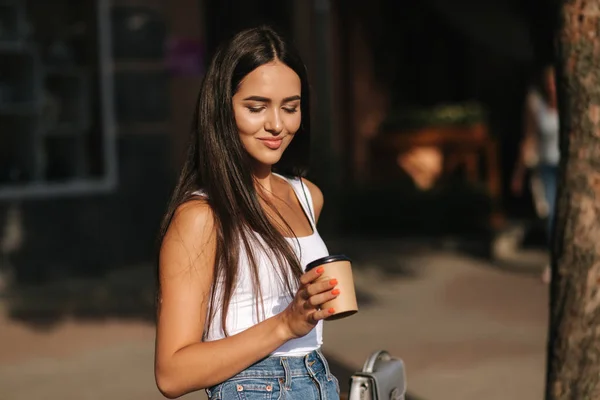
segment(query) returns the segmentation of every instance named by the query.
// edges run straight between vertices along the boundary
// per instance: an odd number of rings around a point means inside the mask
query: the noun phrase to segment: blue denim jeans
[[[209,400],[280,400],[339,400],[339,385],[337,380],[331,373],[326,360],[319,349],[304,356],[296,357],[269,357],[260,361],[228,380],[206,390]]]

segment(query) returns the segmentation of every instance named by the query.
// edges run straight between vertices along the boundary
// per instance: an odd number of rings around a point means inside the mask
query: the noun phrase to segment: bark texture
[[[552,260],[553,268],[550,296],[550,316],[546,400],[577,400],[600,399],[600,40],[600,0],[561,0],[560,5],[560,17],[557,41],[558,52],[557,75],[559,104],[561,123],[561,162],[556,224],[554,235]]]

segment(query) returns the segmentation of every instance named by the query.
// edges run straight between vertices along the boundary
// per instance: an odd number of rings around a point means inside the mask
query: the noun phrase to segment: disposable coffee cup
[[[319,267],[324,267],[324,272],[317,280],[317,282],[327,280],[336,279],[338,283],[335,287],[341,291],[338,297],[321,305],[321,309],[328,309],[332,308],[335,310],[333,314],[325,319],[329,321],[341,319],[355,314],[358,310],[350,258],[344,255],[331,255],[313,261],[307,265],[306,272]]]

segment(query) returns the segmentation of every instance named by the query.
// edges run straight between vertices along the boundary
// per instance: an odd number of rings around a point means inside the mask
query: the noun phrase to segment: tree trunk
[[[552,262],[553,268],[550,296],[550,314],[546,400],[562,399],[577,400],[600,399],[600,36],[600,0],[562,0],[561,4],[558,37],[558,56],[557,71],[559,104],[561,123],[561,162],[556,225],[554,234]]]

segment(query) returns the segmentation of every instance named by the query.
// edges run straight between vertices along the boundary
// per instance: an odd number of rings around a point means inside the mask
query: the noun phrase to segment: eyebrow
[[[250,96],[246,98],[245,97],[244,101],[255,101],[269,103],[271,102],[271,99],[265,97],[259,96]],[[301,100],[301,96],[299,95],[293,95],[295,96],[290,96],[283,99],[283,103],[287,103],[292,101]]]

